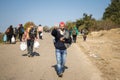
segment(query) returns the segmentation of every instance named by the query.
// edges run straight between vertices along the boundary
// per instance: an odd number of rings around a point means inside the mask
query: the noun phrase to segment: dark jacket
[[[12,27],[8,28],[10,29],[9,34],[10,35],[12,36],[13,34],[13,28]]]
[[[67,49],[66,44],[67,43],[71,43],[71,40],[69,39],[70,35],[69,37],[69,33],[66,29],[65,32],[66,34],[65,35],[61,35],[59,29],[53,29],[51,34],[54,38],[55,36],[55,48],[58,49],[63,50]],[[65,42],[61,41],[60,40],[61,37],[64,37]]]

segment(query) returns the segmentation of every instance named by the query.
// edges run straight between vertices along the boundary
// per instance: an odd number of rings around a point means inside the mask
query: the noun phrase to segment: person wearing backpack
[[[29,27],[28,27],[24,33],[24,35],[23,40],[26,41],[27,41],[27,48],[28,54],[27,52],[28,57],[33,57],[33,54],[32,56],[33,52],[33,49],[34,41],[38,39],[37,35],[36,31],[37,33],[36,29],[37,30],[34,26],[35,25],[31,23]]]
[[[24,28],[22,24],[19,24],[19,29],[18,27],[19,35],[19,40],[22,41],[22,39],[24,32]]]
[[[6,32],[7,37],[7,41],[9,41],[11,45],[12,41],[11,41],[13,34],[13,26],[11,24],[10,27],[6,30],[5,34]]]
[[[75,25],[74,28],[72,30],[72,34],[73,42],[76,43],[76,41],[78,33],[78,30]]]
[[[85,28],[81,30],[83,31],[81,32],[83,36],[83,41],[87,41],[86,40],[88,34],[88,30]]]
[[[63,75],[63,73],[65,69],[65,65],[67,53],[67,48],[69,47],[65,45],[67,44],[71,44],[72,42],[71,38],[70,37],[69,31],[66,29],[65,28],[65,23],[64,22],[60,22],[59,27],[60,28],[54,28],[51,33],[51,34],[55,39],[54,45],[56,50],[56,52],[54,53],[56,53],[57,67],[57,73],[59,77],[62,77]]]

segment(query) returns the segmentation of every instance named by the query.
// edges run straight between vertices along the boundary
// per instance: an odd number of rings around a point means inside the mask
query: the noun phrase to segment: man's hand
[[[61,36],[60,41],[64,41],[63,42],[65,41],[63,36],[62,38]]]

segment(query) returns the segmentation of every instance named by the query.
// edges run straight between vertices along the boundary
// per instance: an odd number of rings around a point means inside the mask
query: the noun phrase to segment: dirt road
[[[67,67],[64,73],[62,78],[59,78],[56,73],[55,68],[56,63],[55,50],[53,45],[52,38],[50,34],[45,33],[43,39],[44,40],[39,40],[40,44],[40,48],[33,51],[37,52],[35,56],[31,58],[30,58],[25,55],[28,52],[26,51],[21,52],[19,48],[20,42],[17,42],[17,44],[10,44],[0,45],[0,80],[103,80],[101,76],[102,75],[100,71],[92,64],[88,58],[81,50],[76,44],[72,44],[72,46],[68,49],[68,53],[67,57],[66,66]]]

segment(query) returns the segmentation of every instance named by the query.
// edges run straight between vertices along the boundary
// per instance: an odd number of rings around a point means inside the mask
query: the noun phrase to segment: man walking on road
[[[24,36],[24,40],[27,41],[27,45],[28,55],[27,53],[28,57],[34,57],[32,56],[33,52],[33,49],[34,41],[37,40],[37,35],[36,31],[37,31],[34,26],[34,23],[30,22],[31,23],[27,23],[25,24],[29,24],[29,25],[26,30]]]
[[[74,28],[72,30],[72,34],[73,42],[76,43],[78,32],[78,30],[75,25]]]
[[[19,40],[22,41],[22,39],[24,32],[24,28],[22,24],[19,24],[18,33],[19,31]]]
[[[67,53],[67,49],[66,51],[67,47],[64,45],[67,43],[71,43],[72,40],[68,40],[67,37],[69,37],[69,34],[68,30],[65,29],[65,23],[64,22],[60,22],[59,27],[58,29],[53,29],[52,33],[51,33],[54,38],[55,36],[55,43],[54,44],[56,49],[56,53],[57,67],[57,73],[59,77],[62,77],[63,73],[65,69],[65,65]],[[67,33],[68,36],[64,35]]]

